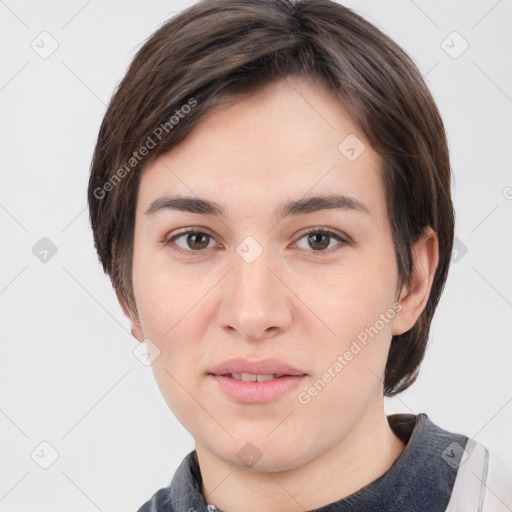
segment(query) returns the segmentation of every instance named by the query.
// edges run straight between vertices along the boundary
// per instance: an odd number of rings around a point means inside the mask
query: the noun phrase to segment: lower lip
[[[261,382],[247,382],[235,379],[227,376],[211,375],[215,380],[225,394],[234,399],[246,403],[265,403],[275,400],[298,386],[305,377],[305,375],[280,377]]]

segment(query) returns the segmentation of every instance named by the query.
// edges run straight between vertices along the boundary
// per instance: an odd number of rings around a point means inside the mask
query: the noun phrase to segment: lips
[[[207,373],[220,376],[228,376],[238,380],[251,381],[259,380],[258,377],[262,377],[262,380],[266,380],[271,377],[276,378],[288,376],[299,376],[306,375],[306,372],[298,369],[278,359],[266,359],[259,361],[252,361],[242,358],[235,358],[223,362],[213,368]]]
[[[262,404],[280,399],[298,386],[306,377],[306,373],[282,361],[275,359],[267,359],[259,361],[251,361],[241,358],[236,358],[224,362],[214,367],[208,374],[212,380],[225,395],[238,404]]]

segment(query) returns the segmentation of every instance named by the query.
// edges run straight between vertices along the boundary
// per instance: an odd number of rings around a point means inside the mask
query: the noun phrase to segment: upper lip
[[[295,368],[280,360],[276,359],[265,359],[258,361],[252,361],[242,358],[234,358],[225,361],[216,366],[208,373],[218,375],[226,375],[234,373],[248,373],[258,375],[274,374],[279,376],[292,375],[305,375],[305,372]]]

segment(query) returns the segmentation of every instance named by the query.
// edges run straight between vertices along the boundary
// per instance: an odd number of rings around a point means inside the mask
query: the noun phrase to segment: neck
[[[272,472],[249,470],[230,465],[197,443],[196,450],[199,462],[203,483],[202,491],[208,502],[214,504],[224,512],[235,512],[239,510],[241,502],[245,512],[261,512],[261,510],[287,512],[302,512],[327,505],[350,495],[383,475],[400,455],[405,447],[404,443],[391,431],[382,406],[376,411],[372,411],[355,425],[350,432],[327,451],[307,463],[286,471]]]

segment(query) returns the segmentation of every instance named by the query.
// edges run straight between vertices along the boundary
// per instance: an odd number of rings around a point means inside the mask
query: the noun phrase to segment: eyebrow
[[[348,196],[336,194],[331,194],[293,200],[280,205],[274,209],[274,214],[276,218],[281,219],[288,216],[294,215],[309,214],[320,211],[334,209],[351,210],[369,214],[370,212],[366,205],[356,198]],[[164,196],[153,201],[145,211],[145,215],[149,216],[163,210],[175,210],[192,213],[225,217],[225,211],[223,207],[217,203],[212,201],[196,197],[176,196]]]

